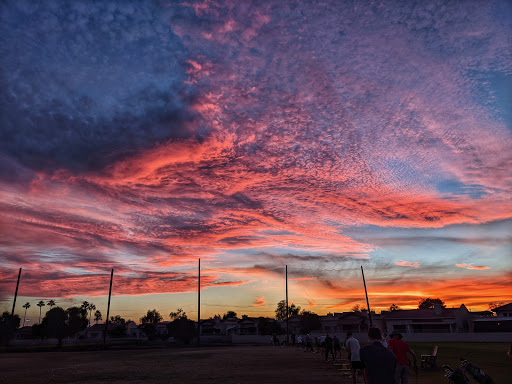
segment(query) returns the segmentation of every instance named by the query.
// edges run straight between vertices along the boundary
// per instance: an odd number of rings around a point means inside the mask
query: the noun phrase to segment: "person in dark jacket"
[[[392,352],[382,345],[382,337],[380,329],[377,327],[370,327],[368,333],[368,335],[371,343],[360,348],[360,359],[363,364],[369,384],[395,384],[395,371],[396,359]]]

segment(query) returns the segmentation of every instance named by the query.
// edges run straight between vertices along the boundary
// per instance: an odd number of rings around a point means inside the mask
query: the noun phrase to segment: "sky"
[[[201,318],[230,310],[251,316],[273,316],[277,303],[285,297],[285,269],[288,265],[289,301],[315,313],[342,312],[365,303],[361,272],[363,265],[371,309],[384,310],[392,304],[414,309],[422,298],[439,297],[450,307],[464,304],[472,310],[486,310],[490,302],[512,302],[512,4],[508,1],[207,1],[54,1],[6,0],[0,8],[0,311],[11,311],[18,270],[23,268],[15,312],[23,316],[23,303],[32,303],[26,317],[35,324],[39,316],[38,301],[52,299],[65,308],[88,300],[106,315],[110,270],[115,269],[110,314],[137,320],[149,309],[157,309],[167,321],[170,312],[182,307],[190,318],[197,318],[197,267],[201,258]]]

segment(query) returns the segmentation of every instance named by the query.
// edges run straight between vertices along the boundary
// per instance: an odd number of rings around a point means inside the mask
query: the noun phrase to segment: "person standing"
[[[328,355],[330,351],[334,363],[335,359],[335,357],[333,351],[333,339],[327,333],[325,340],[325,357],[326,363],[328,360]]]
[[[360,357],[360,346],[359,341],[352,336],[352,332],[348,332],[347,335],[346,346],[350,361],[351,361],[351,367],[353,382],[355,384],[357,380],[356,376],[357,370],[362,370],[363,366]],[[363,371],[363,377],[365,384],[366,384],[366,378]]]
[[[395,380],[396,384],[408,384],[409,368],[409,361],[407,355],[408,353],[413,357],[415,370],[417,370],[417,357],[413,350],[409,346],[406,342],[402,340],[402,334],[395,332],[391,334],[392,338],[388,343],[388,347],[393,353],[396,359]]]
[[[340,341],[336,335],[334,335],[333,340],[334,351],[335,359],[339,351],[340,360],[341,358],[341,348]]]
[[[395,369],[396,359],[392,352],[384,347],[382,343],[382,337],[380,329],[374,326],[369,328],[368,335],[370,340],[370,344],[363,346],[360,350],[360,358],[364,368],[364,372],[368,380],[369,384],[395,384]]]

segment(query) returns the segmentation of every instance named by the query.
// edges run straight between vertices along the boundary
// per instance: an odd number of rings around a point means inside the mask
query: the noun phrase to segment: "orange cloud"
[[[393,264],[406,267],[418,268],[421,264],[420,262],[402,261],[398,261]]]
[[[464,268],[470,270],[483,270],[490,269],[490,267],[486,266],[474,266],[471,264],[462,263],[460,264],[456,264],[456,266],[460,268]]]
[[[264,306],[268,303],[264,300],[264,296],[257,296],[253,304],[253,306],[257,307]]]

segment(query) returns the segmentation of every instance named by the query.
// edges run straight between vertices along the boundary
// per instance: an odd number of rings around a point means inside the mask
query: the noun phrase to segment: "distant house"
[[[105,324],[95,324],[81,332],[86,338],[91,339],[100,339],[104,337]],[[108,329],[109,333],[115,329],[117,325],[110,323],[108,325]]]
[[[369,320],[367,310],[362,312],[345,312],[341,313],[337,320],[338,331],[335,330],[334,333],[345,333],[349,332],[358,333],[364,333],[368,331],[369,324]],[[376,316],[375,315],[372,311],[372,316]]]
[[[496,313],[497,316],[477,319],[473,322],[474,332],[512,332],[512,303],[510,303],[493,309],[492,311]]]
[[[23,340],[31,339],[33,338],[32,333],[32,326],[26,326],[19,328],[16,332],[16,339]]]
[[[498,317],[512,317],[512,303],[507,303],[509,304],[503,305],[501,306],[493,309],[492,311],[495,312]]]
[[[437,304],[434,309],[421,309],[407,310],[385,311],[381,312],[381,318],[385,325],[388,333],[395,331],[402,333],[443,333],[466,332],[471,331],[472,322],[477,316],[468,311],[463,303],[459,308],[444,308]]]
[[[236,334],[243,335],[257,335],[258,333],[258,318],[256,318],[244,316],[241,320],[238,321],[238,333]]]

